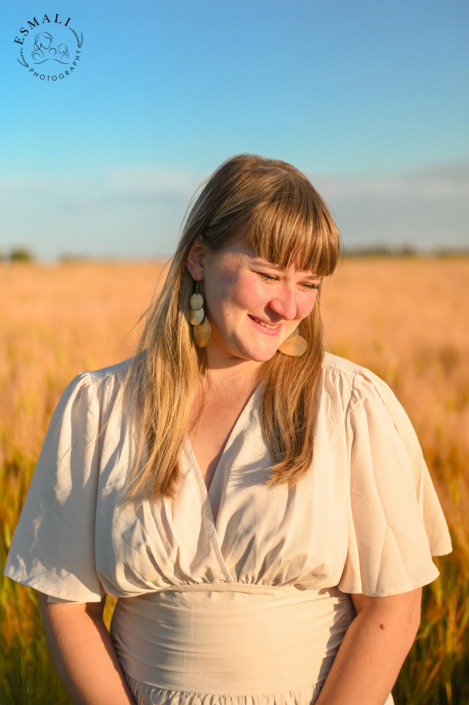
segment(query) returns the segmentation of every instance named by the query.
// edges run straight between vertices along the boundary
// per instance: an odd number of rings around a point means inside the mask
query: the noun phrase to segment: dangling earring
[[[201,348],[205,347],[209,342],[211,335],[211,328],[210,323],[205,314],[203,307],[204,300],[202,296],[199,292],[199,286],[197,281],[196,284],[196,290],[190,299],[190,308],[189,319],[192,326],[193,339],[196,345]]]
[[[303,355],[306,351],[308,347],[306,339],[299,334],[299,327],[278,347],[278,351],[285,355],[298,357]]]

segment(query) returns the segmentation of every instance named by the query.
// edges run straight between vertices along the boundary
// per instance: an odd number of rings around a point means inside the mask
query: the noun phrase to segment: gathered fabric
[[[130,676],[125,676],[136,705],[313,705],[322,689],[320,685],[313,685],[292,691],[254,695],[235,696],[231,695],[217,695],[205,694],[183,691],[176,691],[153,687],[132,679]],[[392,705],[392,699],[388,699],[385,705]]]
[[[269,693],[258,695],[232,696],[228,695],[213,695],[182,691],[174,691],[153,687],[132,679],[130,676],[125,676],[136,705],[314,705],[321,691],[323,683],[280,693]],[[394,701],[390,694],[383,705],[393,705]]]

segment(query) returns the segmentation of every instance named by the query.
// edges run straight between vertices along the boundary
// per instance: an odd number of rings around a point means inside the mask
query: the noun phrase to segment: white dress
[[[430,557],[452,551],[448,529],[412,425],[390,388],[370,371],[326,353],[318,385],[319,408],[314,430],[314,458],[309,472],[295,488],[265,485],[272,462],[260,425],[261,383],[246,405],[230,434],[208,492],[187,439],[181,454],[182,480],[175,498],[144,502],[137,510],[118,501],[130,467],[133,444],[126,401],[119,395],[130,361],[102,370],[78,375],[67,387],[54,413],[10,549],[4,575],[49,595],[50,601],[98,602],[106,592],[119,598],[110,630],[124,672],[138,705],[294,705],[310,705],[318,695],[354,613],[349,593],[379,596],[399,594],[432,582],[439,574]]]

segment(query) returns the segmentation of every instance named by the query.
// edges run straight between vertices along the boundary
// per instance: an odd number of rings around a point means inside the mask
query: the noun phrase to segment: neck
[[[262,378],[262,368],[264,363],[250,360],[245,360],[224,354],[220,351],[211,350],[207,349],[207,368],[206,376],[209,386],[213,389],[227,390],[232,386],[254,388],[259,384]]]

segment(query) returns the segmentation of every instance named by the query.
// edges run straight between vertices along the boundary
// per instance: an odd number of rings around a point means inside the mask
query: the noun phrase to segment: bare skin
[[[211,324],[212,334],[207,350],[208,373],[205,385],[200,384],[192,413],[188,436],[202,475],[209,487],[230,432],[252,393],[261,381],[260,375],[262,364],[273,356],[279,346],[297,327],[301,320],[311,312],[317,296],[320,279],[311,272],[299,270],[295,267],[280,270],[266,260],[261,260],[239,239],[220,253],[214,255],[205,251],[200,236],[195,242],[189,254],[186,266],[191,275],[199,284],[204,300],[204,308]],[[254,318],[270,326],[266,328],[255,322]]]
[[[103,621],[104,600],[98,603],[64,604],[48,603],[46,595],[40,594],[40,604],[47,644],[51,659],[59,677],[73,704],[80,705],[135,705],[124,678],[111,638]]]
[[[420,622],[420,609],[422,588],[394,596],[382,597],[370,597],[360,594],[351,595],[357,615],[347,631],[326,680],[316,705],[383,705],[394,685],[401,667],[415,639]]]
[[[210,485],[227,440],[239,415],[261,380],[261,365],[273,356],[281,343],[290,335],[313,308],[320,280],[311,272],[300,271],[296,266],[281,270],[265,260],[261,260],[239,240],[218,254],[207,253],[199,236],[191,249],[186,265],[192,277],[198,281],[205,300],[204,308],[212,326],[212,336],[207,348],[208,376],[197,391],[187,436],[207,487]],[[347,631],[316,705],[383,705],[392,688],[404,660],[415,638],[420,620],[421,588],[391,597],[374,598],[358,595],[351,595],[357,615]],[[75,605],[46,603],[46,596],[41,596],[41,606],[48,645],[54,665],[74,705],[127,705],[133,701],[126,684],[111,640],[102,619],[103,603]]]

